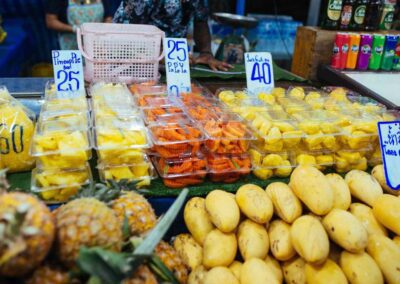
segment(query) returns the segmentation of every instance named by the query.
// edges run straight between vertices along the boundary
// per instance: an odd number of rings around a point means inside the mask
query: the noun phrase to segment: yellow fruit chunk
[[[276,88],[274,88],[271,92],[272,95],[276,98],[281,98],[285,97],[286,90],[284,88],[278,87]]]
[[[337,154],[341,157],[347,160],[347,162],[351,164],[355,164],[359,162],[362,157],[361,156],[360,152],[342,151],[338,151]]]
[[[280,167],[275,170],[275,175],[279,177],[286,177],[290,176],[291,173],[293,168],[290,162],[290,161],[287,160],[283,161],[283,162]]]
[[[262,168],[258,168],[258,169],[253,170],[253,174],[260,179],[265,180],[266,180],[272,177],[273,175],[273,171],[269,169]]]
[[[257,166],[261,165],[262,157],[261,153],[254,149],[250,149],[249,152],[252,162],[253,165]]]
[[[302,100],[305,98],[305,93],[303,88],[301,87],[296,87],[292,89],[289,93],[289,97],[297,99]]]
[[[306,154],[301,154],[297,156],[296,161],[298,165],[309,165],[313,166],[317,164],[316,159],[314,156]]]
[[[137,178],[144,177],[149,175],[149,168],[150,168],[149,164],[144,163],[142,164],[133,166],[131,169],[132,172],[136,179]]]
[[[334,157],[331,155],[318,155],[317,157],[316,155],[316,160],[317,164],[322,165],[333,165],[334,163]]]
[[[273,144],[277,143],[282,139],[282,135],[278,127],[272,127],[269,132],[266,138],[266,142],[269,144]]]
[[[337,149],[338,145],[336,141],[336,138],[333,136],[328,135],[323,138],[323,146],[324,146],[328,149],[333,151]]]
[[[305,98],[306,103],[307,102],[315,100],[321,98],[321,97],[320,93],[319,93],[315,91],[310,91],[312,92],[309,92]]]
[[[262,165],[265,167],[276,167],[282,164],[283,162],[282,157],[280,155],[276,154],[270,154],[263,158]]]
[[[299,124],[299,128],[305,132],[306,133],[312,135],[310,134],[315,134],[319,132],[320,131],[320,127],[319,123],[307,121],[305,121],[300,123]]]
[[[265,143],[264,147],[263,148],[265,151],[270,152],[278,152],[283,150],[283,141],[281,140],[273,144]]]
[[[275,127],[279,128],[280,132],[286,132],[293,131],[295,130],[294,126],[290,123],[286,122],[275,122],[273,123],[274,127]]]

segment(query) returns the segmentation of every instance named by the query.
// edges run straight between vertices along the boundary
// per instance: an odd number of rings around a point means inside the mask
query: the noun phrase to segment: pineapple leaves
[[[189,191],[186,187],[181,192],[178,197],[166,213],[160,220],[157,225],[149,234],[143,242],[135,249],[134,254],[148,254],[152,253],[157,245],[162,239],[169,229],[180,211],[185,201]]]
[[[162,280],[166,281],[174,284],[178,282],[171,271],[164,265],[158,257],[153,256],[153,252],[158,243],[160,242],[172,224],[183,206],[189,191],[185,187],[172,205],[156,226],[145,239],[144,241],[139,244],[133,253],[120,253],[109,251],[99,247],[88,248],[84,247],[81,248],[77,262],[79,268],[91,277],[91,283],[98,283],[109,284],[120,283],[125,279],[132,276],[139,266],[146,261]]]

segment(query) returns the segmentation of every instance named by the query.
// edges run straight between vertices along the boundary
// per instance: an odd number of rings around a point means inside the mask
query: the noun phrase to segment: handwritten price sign
[[[169,96],[178,98],[181,93],[187,93],[191,92],[190,70],[189,63],[189,56],[188,49],[187,40],[182,38],[164,38],[164,49],[166,56],[165,61],[167,80],[168,92]]]
[[[400,176],[399,172],[400,166],[400,121],[396,121],[392,122],[379,122],[378,126],[380,142],[382,155],[386,178],[387,183],[391,188],[396,190],[400,190]]]
[[[72,50],[67,50],[61,51],[55,50],[57,51],[52,51],[52,57],[55,81],[57,94],[58,97],[72,97],[81,96],[84,89],[83,66],[82,61],[82,57],[80,51]]]
[[[247,83],[247,87],[250,92],[258,92],[263,91],[267,92],[274,88],[274,81],[273,68],[272,57],[270,53],[266,52],[251,52],[249,53],[245,53],[245,63]]]

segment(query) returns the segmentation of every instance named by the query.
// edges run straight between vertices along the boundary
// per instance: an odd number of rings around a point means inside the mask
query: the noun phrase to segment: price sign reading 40
[[[166,71],[167,79],[168,93],[171,98],[177,98],[182,93],[187,93],[191,92],[190,70],[189,61],[189,56],[188,49],[187,40],[182,38],[164,38],[164,50],[166,55],[165,60]]]
[[[58,97],[73,97],[80,96],[84,88],[83,70],[82,57],[80,51],[74,50],[70,50],[60,51],[56,50],[52,52],[52,56],[55,82],[57,94]]]
[[[245,53],[245,62],[247,82],[247,87],[249,91],[256,93],[262,91],[267,92],[274,88],[274,78],[272,57],[270,53],[266,52],[252,52],[248,53]]]

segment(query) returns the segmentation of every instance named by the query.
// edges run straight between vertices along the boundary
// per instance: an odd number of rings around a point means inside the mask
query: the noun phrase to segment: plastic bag
[[[34,165],[34,159],[30,155],[30,145],[34,130],[34,114],[27,109],[9,94],[8,90],[4,87],[0,86],[0,169],[7,168],[9,173],[27,171],[32,169]]]

